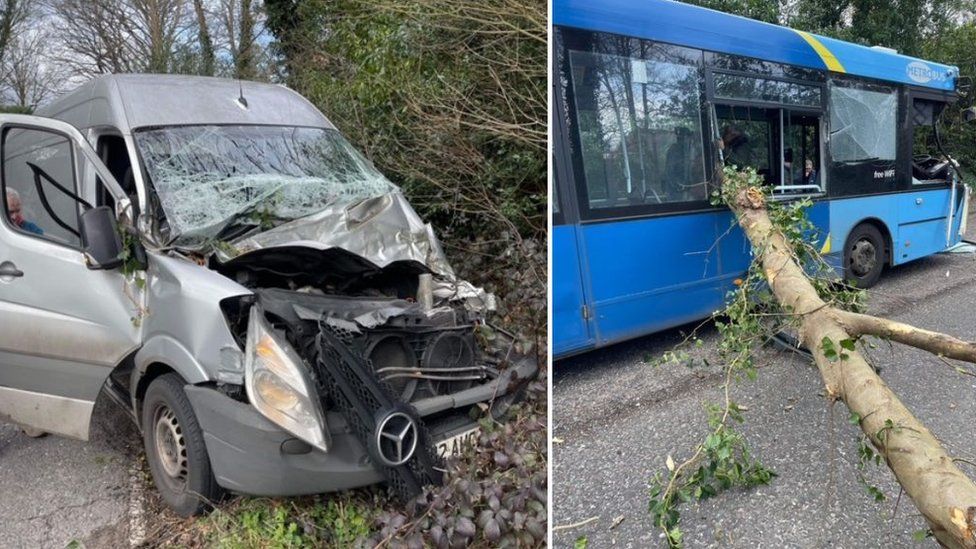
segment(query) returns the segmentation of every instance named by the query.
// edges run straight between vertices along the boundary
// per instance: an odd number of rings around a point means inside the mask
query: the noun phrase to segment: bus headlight
[[[288,343],[272,329],[263,317],[263,311],[258,305],[250,309],[245,354],[245,388],[251,404],[264,416],[290,433],[319,449],[328,451],[330,442],[320,402],[301,359]]]

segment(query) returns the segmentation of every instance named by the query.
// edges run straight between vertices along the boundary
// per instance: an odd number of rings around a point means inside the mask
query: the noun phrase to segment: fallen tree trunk
[[[765,194],[755,186],[726,187],[726,179],[719,174],[724,196],[749,240],[776,300],[800,320],[800,340],[812,352],[830,398],[842,400],[859,419],[861,428],[884,458],[900,484],[930,525],[933,534],[942,545],[951,548],[976,548],[976,484],[961,472],[939,442],[928,430],[902,403],[857,350],[831,351],[862,335],[871,335],[910,345],[943,356],[976,363],[976,345],[945,335],[923,330],[904,324],[835,308],[823,300],[795,258],[796,254],[784,234],[772,223],[765,206]]]

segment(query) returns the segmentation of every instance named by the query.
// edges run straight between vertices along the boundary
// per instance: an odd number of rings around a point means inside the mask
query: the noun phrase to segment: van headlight
[[[290,433],[319,449],[327,452],[331,443],[320,402],[301,359],[288,343],[274,331],[264,318],[262,309],[256,305],[251,308],[248,325],[245,355],[245,387],[250,402],[263,415]]]

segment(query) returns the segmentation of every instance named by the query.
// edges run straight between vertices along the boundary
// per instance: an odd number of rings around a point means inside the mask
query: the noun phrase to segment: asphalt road
[[[142,484],[136,474],[139,438],[133,425],[109,403],[100,401],[96,405],[96,419],[90,442],[84,442],[53,436],[29,438],[13,425],[0,423],[0,548],[63,548],[74,540],[87,548],[129,547],[132,530],[139,530]]]
[[[828,409],[818,371],[797,355],[766,349],[758,357],[762,365],[757,381],[742,381],[734,388],[733,399],[749,407],[741,430],[746,436],[756,457],[779,474],[769,486],[727,492],[705,502],[684,505],[681,524],[687,547],[781,548],[852,548],[937,547],[933,541],[914,542],[911,533],[926,527],[907,496],[894,508],[900,489],[886,467],[868,466],[865,476],[889,497],[884,503],[873,502],[859,482],[854,464],[860,430],[848,423],[848,411],[841,402]],[[553,369],[553,436],[562,441],[553,445],[553,525],[570,525],[597,517],[585,525],[558,531],[553,537],[555,547],[571,547],[578,538],[586,536],[589,547],[655,547],[664,545],[647,515],[649,478],[664,469],[668,454],[679,462],[707,432],[702,402],[720,400],[718,370],[691,370],[681,366],[651,367],[644,359],[659,356],[682,338],[677,329],[557,362]],[[880,284],[870,291],[870,311],[976,341],[976,256],[946,253],[887,271]],[[872,352],[873,363],[882,366],[882,377],[912,410],[948,448],[950,454],[976,462],[976,441],[972,427],[976,412],[976,385],[973,378],[959,375],[931,355],[903,347],[881,346]],[[707,327],[705,354],[714,352],[715,332]]]

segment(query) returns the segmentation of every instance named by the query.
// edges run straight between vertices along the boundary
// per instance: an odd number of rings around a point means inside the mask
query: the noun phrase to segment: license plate
[[[438,455],[443,458],[450,456],[458,455],[466,448],[476,443],[480,429],[477,427],[471,429],[437,442],[436,447]]]

